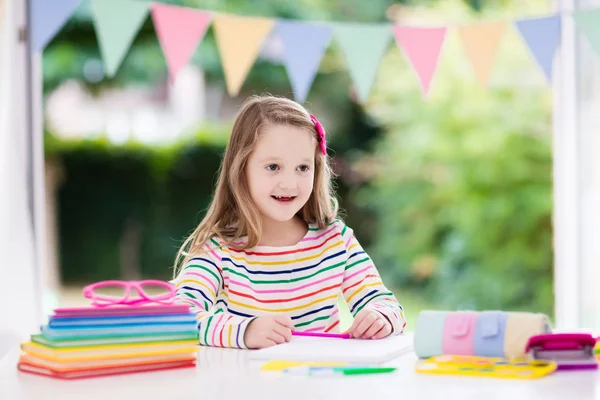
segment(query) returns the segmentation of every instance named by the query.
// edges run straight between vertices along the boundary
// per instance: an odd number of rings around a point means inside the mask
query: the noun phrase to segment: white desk
[[[260,365],[247,359],[248,351],[212,348],[202,348],[199,353],[198,367],[173,371],[144,373],[73,381],[63,381],[19,372],[16,368],[19,352],[15,349],[0,362],[0,400],[45,400],[49,399],[72,400],[119,400],[146,400],[213,399],[218,400],[241,399],[245,400],[296,399],[315,400],[319,399],[404,400],[410,399],[513,400],[521,399],[534,400],[571,399],[575,400],[600,399],[600,373],[596,371],[561,372],[536,380],[505,380],[488,378],[423,375],[413,372],[416,356],[411,353],[398,358],[389,364],[400,368],[394,373],[375,375],[320,377],[290,376],[274,372],[260,372]]]

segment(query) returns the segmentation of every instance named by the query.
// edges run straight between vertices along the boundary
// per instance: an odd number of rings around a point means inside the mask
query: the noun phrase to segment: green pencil
[[[395,372],[396,368],[394,367],[359,367],[361,366],[354,367],[350,366],[346,367],[313,367],[299,366],[301,367],[296,367],[285,369],[284,372],[295,375],[313,376],[328,375],[334,375],[338,374],[345,375],[355,375],[374,374]]]

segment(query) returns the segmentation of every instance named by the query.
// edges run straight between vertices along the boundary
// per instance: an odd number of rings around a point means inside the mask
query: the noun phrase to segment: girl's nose
[[[289,178],[287,179],[282,179],[279,183],[278,185],[280,189],[287,190],[295,189],[296,184],[294,179]]]

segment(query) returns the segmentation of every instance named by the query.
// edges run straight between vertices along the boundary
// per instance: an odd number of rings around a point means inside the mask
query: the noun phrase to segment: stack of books
[[[65,379],[71,379],[189,367],[194,367],[199,349],[197,324],[194,314],[190,312],[189,306],[181,304],[163,305],[152,305],[97,307],[68,308],[56,309],[46,325],[42,326],[39,334],[32,335],[30,341],[21,344],[22,353],[17,367],[21,371]]]

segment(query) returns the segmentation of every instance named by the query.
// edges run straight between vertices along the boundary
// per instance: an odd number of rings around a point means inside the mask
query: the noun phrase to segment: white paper
[[[413,339],[404,335],[399,335],[379,340],[346,339],[328,338],[300,337],[293,336],[290,342],[259,350],[252,351],[249,359],[260,360],[281,360],[315,362],[344,362],[356,364],[377,364],[384,363],[413,350]]]

